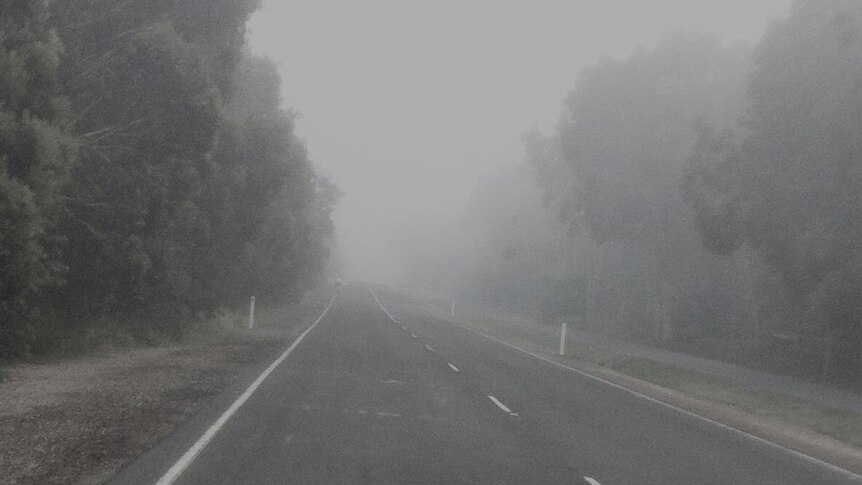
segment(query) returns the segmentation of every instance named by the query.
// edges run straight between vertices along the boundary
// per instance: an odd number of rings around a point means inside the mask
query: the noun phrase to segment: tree
[[[119,322],[132,330],[180,335],[189,322],[257,293],[274,299],[294,298],[316,280],[328,255],[332,233],[331,212],[338,197],[337,187],[315,173],[303,142],[294,134],[295,114],[280,109],[280,79],[273,63],[249,56],[245,50],[245,24],[260,0],[85,0],[66,2],[0,0],[0,224],[0,354],[23,352],[81,332],[95,320]],[[64,318],[38,339],[34,329],[39,325],[46,329],[54,312]],[[44,292],[53,284],[63,291]]]
[[[213,180],[209,183],[204,206],[217,243],[213,248],[213,260],[205,266],[222,270],[221,276],[208,279],[220,286],[212,291],[225,299],[237,294],[263,296],[267,301],[287,300],[297,298],[319,275],[328,256],[333,230],[330,215],[340,195],[336,185],[315,173],[304,144],[294,133],[295,115],[280,108],[280,80],[275,65],[267,59],[247,56],[242,59],[232,97],[226,108],[226,119],[214,157]]]
[[[219,177],[212,157],[222,132],[225,104],[232,92],[236,69],[244,49],[246,20],[260,2],[256,0],[130,2],[126,0],[89,0],[81,2],[54,2],[53,11],[61,33],[68,45],[67,61],[62,64],[64,83],[77,115],[76,126],[82,144],[81,159],[69,186],[70,216],[63,227],[68,238],[69,288],[56,303],[80,319],[107,311],[127,315],[150,316],[161,312],[159,320],[168,323],[218,307],[219,295],[212,291],[212,249],[218,244],[207,216],[206,198]]]
[[[70,187],[70,213],[65,228],[70,243],[68,251],[70,291],[64,295],[64,307],[87,314],[96,313],[106,306],[112,310],[128,314],[146,312],[155,305],[187,306],[195,312],[203,305],[196,294],[192,264],[196,247],[207,237],[207,228],[199,217],[198,199],[208,167],[207,156],[213,145],[221,118],[221,95],[212,78],[210,68],[200,48],[188,42],[168,23],[155,23],[130,35],[124,41],[124,67],[105,71],[99,79],[97,93],[85,89],[74,97],[79,115],[77,127],[81,130],[82,154]],[[95,95],[98,104],[84,106]]]
[[[463,227],[470,242],[466,249],[470,252],[464,264],[469,270],[471,296],[481,298],[490,303],[518,311],[540,315],[547,321],[563,314],[571,315],[570,306],[550,296],[548,292],[562,292],[571,275],[567,254],[569,237],[566,228],[544,204],[543,191],[532,178],[529,167],[522,165],[501,166],[475,189],[470,200]],[[442,289],[451,291],[451,287]]]
[[[751,246],[769,268],[782,277],[809,329],[819,322],[833,343],[842,343],[837,359],[844,369],[852,367],[862,353],[862,256],[858,243],[862,234],[862,199],[858,198],[862,181],[862,35],[862,5],[852,0],[796,1],[788,18],[773,25],[757,50],[755,70],[749,84],[750,109],[738,141],[727,135],[705,132],[693,162],[695,170],[686,185],[708,247],[725,253],[744,244]]]
[[[64,269],[59,253],[62,242],[57,230],[57,223],[63,206],[60,194],[75,158],[75,148],[69,135],[70,124],[67,100],[61,94],[57,77],[58,67],[63,48],[55,32],[49,26],[46,0],[2,0],[0,4],[0,228],[0,322],[0,355],[27,353],[34,342],[38,311],[34,306],[36,299],[47,286],[59,284]]]
[[[698,119],[731,120],[742,110],[743,88],[749,64],[747,49],[723,47],[717,39],[689,34],[677,34],[664,39],[652,51],[640,50],[624,61],[603,61],[582,73],[575,88],[567,96],[565,114],[558,127],[563,155],[577,183],[570,198],[569,211],[578,214],[571,222],[585,227],[592,239],[605,247],[603,260],[627,258],[628,263],[619,266],[624,273],[614,282],[618,312],[611,320],[618,322],[627,320],[634,305],[641,306],[648,320],[654,323],[653,335],[667,341],[674,337],[674,312],[689,289],[712,272],[705,268],[713,263],[700,252],[689,212],[682,201],[679,188],[690,153],[696,140],[695,126]],[[635,326],[642,326],[644,318],[631,318]]]

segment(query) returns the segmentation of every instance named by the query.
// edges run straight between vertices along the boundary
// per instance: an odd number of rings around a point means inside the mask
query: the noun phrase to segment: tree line
[[[68,336],[83,332],[96,323],[120,327],[131,335],[179,335],[194,321],[245,301],[252,294],[270,301],[294,299],[317,280],[328,257],[333,231],[330,215],[341,193],[333,183],[315,172],[303,142],[294,134],[295,114],[280,108],[280,78],[272,61],[251,55],[246,45],[246,23],[260,0],[83,0],[56,2],[45,0],[0,0],[0,358],[50,351]]]
[[[852,0],[797,0],[787,16],[773,23],[757,46],[727,45],[711,37],[687,33],[668,35],[652,49],[639,49],[625,60],[604,60],[584,70],[565,99],[560,120],[552,133],[530,132],[524,137],[525,166],[501,170],[485,189],[477,191],[470,219],[491,222],[474,229],[483,236],[483,259],[474,265],[471,287],[480,297],[539,313],[546,321],[573,320],[593,330],[745,361],[771,359],[770,365],[822,375],[856,375],[862,366],[862,109],[862,4]],[[514,184],[522,189],[509,199],[503,191]],[[489,219],[489,206],[502,213]]]

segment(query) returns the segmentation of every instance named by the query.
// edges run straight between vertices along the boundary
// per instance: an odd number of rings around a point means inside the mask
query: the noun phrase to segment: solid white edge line
[[[460,372],[458,368],[454,365],[450,363],[447,363],[448,366],[455,372]]]
[[[614,383],[602,378],[565,365],[525,349],[519,347],[474,329],[459,324],[448,319],[443,319],[452,325],[477,334],[520,352],[530,355],[545,362],[567,370],[622,391],[626,392],[647,401],[673,410],[695,419],[705,422],[730,432],[736,433],[746,438],[759,443],[782,451],[812,464],[820,466],[854,481],[862,480],[862,476],[838,466],[800,452],[728,425],[686,410],[636,391]],[[435,314],[435,318],[441,318]]]
[[[491,395],[488,395],[488,398],[498,407],[505,412],[509,414],[512,414],[513,412],[495,397]]]
[[[602,485],[597,480],[591,477],[585,476],[584,475],[584,480],[588,482],[591,485]]]
[[[187,469],[225,424],[250,397],[267,377],[272,373],[279,364],[285,360],[306,336],[314,329],[327,313],[334,302],[337,295],[334,295],[323,312],[311,326],[307,329],[260,375],[206,431],[178,461],[157,481],[155,485],[170,485]]]

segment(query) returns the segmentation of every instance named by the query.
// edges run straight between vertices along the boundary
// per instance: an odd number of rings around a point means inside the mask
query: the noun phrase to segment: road
[[[714,484],[839,484],[861,482],[837,470],[554,365],[434,317],[409,301],[388,289],[355,284],[342,288],[327,313],[251,393],[242,394],[249,381],[217,398],[206,411],[118,475],[115,484],[155,483],[171,469],[177,484],[376,484],[426,483],[441,484],[503,483],[707,485]],[[209,429],[211,440],[203,447],[199,442]],[[220,419],[222,426],[213,434],[213,423]],[[187,452],[197,441],[199,454]],[[240,407],[234,399],[248,397]]]

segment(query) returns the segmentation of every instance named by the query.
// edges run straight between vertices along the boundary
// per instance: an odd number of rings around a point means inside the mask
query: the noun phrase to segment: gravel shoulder
[[[0,467],[3,484],[84,484],[105,482],[125,465],[160,441],[248,369],[268,363],[309,325],[326,301],[318,295],[293,306],[262,312],[255,330],[223,329],[214,335],[177,345],[127,350],[103,351],[98,355],[45,363],[22,363],[2,368],[3,379],[0,383]]]

